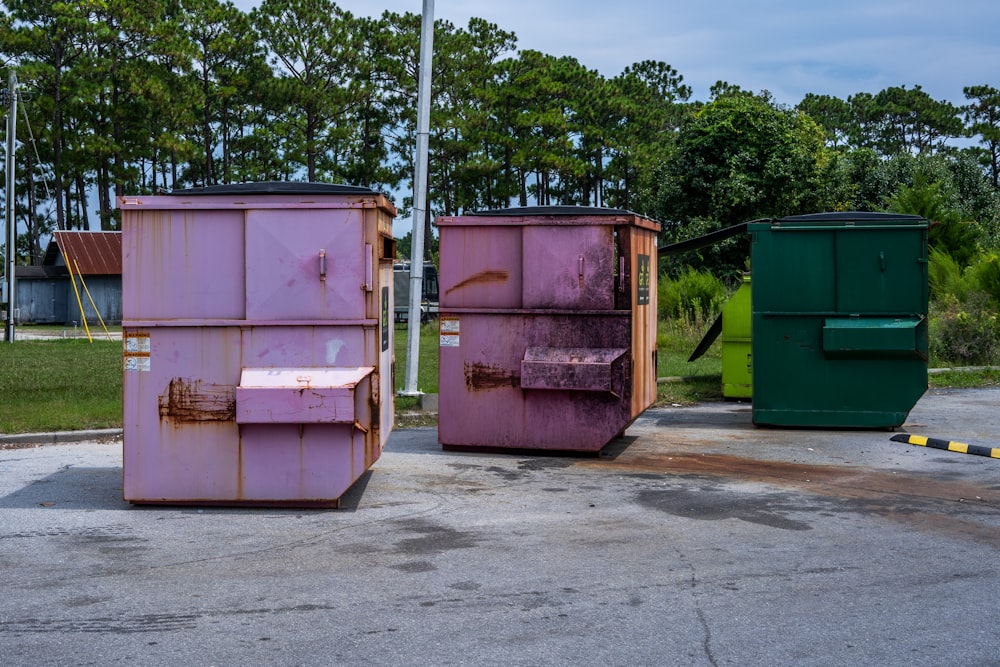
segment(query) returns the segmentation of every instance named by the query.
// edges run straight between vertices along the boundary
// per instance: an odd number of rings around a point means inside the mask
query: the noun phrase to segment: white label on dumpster
[[[124,365],[126,371],[139,371],[146,372],[150,371],[150,357],[126,357]]]
[[[151,349],[150,342],[150,335],[148,331],[130,331],[124,333],[123,340],[123,345],[124,367],[125,371],[135,371],[148,372],[150,368]]]
[[[439,326],[440,338],[439,343],[440,347],[459,347],[460,343],[460,320],[456,317],[441,317],[439,320]]]

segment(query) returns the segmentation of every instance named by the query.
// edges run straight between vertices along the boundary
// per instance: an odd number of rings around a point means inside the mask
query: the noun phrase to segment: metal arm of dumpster
[[[664,254],[676,254],[693,250],[708,246],[745,232],[747,231],[747,226],[752,223],[771,221],[770,217],[756,220],[743,222],[712,232],[708,234],[658,248],[658,252]]]

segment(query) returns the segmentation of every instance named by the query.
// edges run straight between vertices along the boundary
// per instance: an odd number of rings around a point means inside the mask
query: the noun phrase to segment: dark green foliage
[[[984,292],[992,299],[994,307],[1000,306],[1000,254],[992,252],[982,254],[967,270],[971,281],[978,290]]]
[[[823,205],[818,196],[826,150],[822,129],[804,114],[777,106],[769,98],[740,92],[722,96],[702,108],[680,128],[672,151],[652,177],[649,213],[666,223],[661,244],[673,243],[752,219],[814,212]],[[702,250],[698,258],[699,264],[721,276],[734,279],[744,269],[749,245],[747,238],[738,238],[727,243]]]
[[[930,321],[929,331],[932,357],[938,363],[955,365],[1000,364],[1000,322],[997,315],[1000,304],[1000,255],[993,253],[982,254],[971,266],[962,267],[959,262],[940,249],[933,249],[930,254],[929,277],[931,290]]]
[[[928,244],[932,248],[948,254],[962,266],[968,266],[977,252],[977,234],[975,226],[962,220],[959,213],[949,206],[949,198],[941,183],[928,183],[924,175],[916,174],[913,186],[902,186],[896,195],[888,200],[887,205],[893,211],[898,213],[919,215],[931,221],[931,227],[928,234]]]
[[[929,328],[931,358],[941,364],[954,365],[994,365],[1000,362],[1000,321],[997,314],[996,302],[983,292],[968,293],[963,301],[950,294],[936,302],[932,308]]]

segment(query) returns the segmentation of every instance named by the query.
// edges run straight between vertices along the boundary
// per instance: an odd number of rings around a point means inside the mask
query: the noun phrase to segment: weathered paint
[[[339,497],[379,458],[392,427],[393,326],[381,322],[385,300],[392,300],[392,205],[381,195],[240,195],[130,197],[119,200],[123,211],[123,296],[125,340],[137,350],[127,351],[124,378],[124,498],[137,503],[315,506],[336,507]],[[326,255],[326,276],[320,276],[320,251]]]
[[[440,235],[441,335],[439,374],[439,440],[446,448],[469,448],[598,451],[655,400],[656,322],[656,223],[626,212],[583,208],[577,213],[546,214],[543,207],[519,216],[516,208],[503,215],[438,218]],[[640,281],[640,269],[648,270]]]
[[[227,421],[234,419],[236,412],[236,397],[233,386],[225,385],[218,385],[191,378],[175,377],[170,380],[166,391],[158,397],[159,414],[162,419],[167,418],[178,422]]]

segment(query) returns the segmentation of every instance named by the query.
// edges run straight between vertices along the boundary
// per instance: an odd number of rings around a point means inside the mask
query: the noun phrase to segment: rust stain
[[[228,385],[219,385],[189,378],[175,377],[170,382],[165,393],[158,397],[160,419],[169,418],[181,422],[228,421],[235,419],[236,406],[235,387]]]
[[[487,270],[475,274],[458,283],[452,287],[446,290],[445,294],[450,294],[454,291],[476,284],[486,284],[506,281],[509,276],[509,272],[500,270]]]
[[[479,391],[507,387],[520,388],[521,378],[519,372],[501,367],[476,362],[478,363],[466,363],[464,369],[466,388],[471,391]]]
[[[925,476],[876,470],[860,467],[844,467],[752,459],[728,455],[649,451],[630,452],[626,450],[613,459],[580,460],[576,465],[615,471],[685,475],[693,474],[746,481],[754,481],[798,490],[810,494],[852,503],[856,508],[917,529],[954,538],[995,545],[1000,539],[1000,529],[962,517],[965,506],[992,511],[1000,506],[1000,492],[965,482],[935,479]]]

